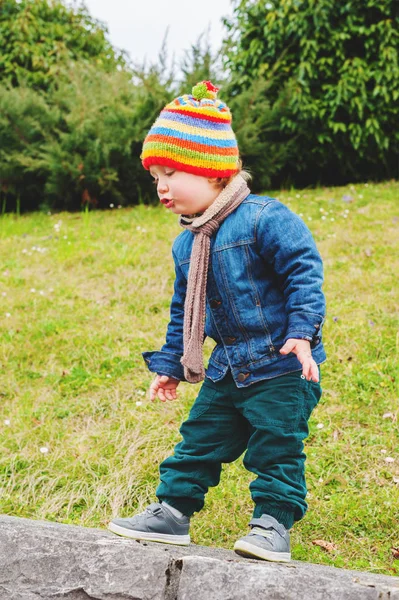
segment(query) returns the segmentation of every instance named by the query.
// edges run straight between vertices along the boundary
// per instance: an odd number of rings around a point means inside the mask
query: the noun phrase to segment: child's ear
[[[210,178],[208,178],[208,182],[212,184],[215,187],[220,188],[224,187],[222,185],[222,178],[214,177]]]

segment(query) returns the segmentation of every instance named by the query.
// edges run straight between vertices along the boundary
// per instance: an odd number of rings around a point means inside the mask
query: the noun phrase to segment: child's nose
[[[159,180],[157,189],[158,193],[165,193],[168,189],[168,187],[166,181],[163,181]]]

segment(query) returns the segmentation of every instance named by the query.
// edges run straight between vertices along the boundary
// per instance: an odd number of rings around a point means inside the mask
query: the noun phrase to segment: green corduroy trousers
[[[253,517],[259,517],[264,513],[273,516],[288,529],[305,515],[307,508],[306,497],[304,440],[308,435],[308,420],[321,395],[321,384],[305,380],[299,370],[237,389],[230,372],[220,381],[216,383],[207,378],[203,383],[198,396],[193,405],[188,418],[181,426],[182,441],[175,447],[174,454],[160,464],[160,483],[156,492],[159,501],[164,501],[189,516],[203,508],[205,495],[209,488],[219,484],[222,464],[233,462],[244,453],[244,467],[257,476],[249,486],[254,506]]]

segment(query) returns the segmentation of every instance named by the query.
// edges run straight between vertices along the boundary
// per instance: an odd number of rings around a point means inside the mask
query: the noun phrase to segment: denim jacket
[[[322,261],[310,232],[302,220],[277,199],[250,194],[221,224],[219,229],[211,239],[211,244],[207,287],[205,334],[216,342],[205,373],[213,382],[222,379],[229,368],[238,387],[246,387],[258,381],[302,369],[301,364],[293,353],[284,356],[278,353],[288,338],[310,340],[314,360],[320,365],[326,358],[321,338],[325,314],[325,299],[322,292],[323,274]],[[150,371],[185,381],[183,370],[180,360],[183,354],[183,327],[184,305],[191,252],[194,234],[185,229],[175,240],[172,250],[176,276],[165,345],[159,351],[142,353]]]

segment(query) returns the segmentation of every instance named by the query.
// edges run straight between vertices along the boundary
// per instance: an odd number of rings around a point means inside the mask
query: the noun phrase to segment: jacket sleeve
[[[174,292],[170,307],[170,321],[168,325],[166,336],[166,342],[162,347],[160,351],[144,352],[142,355],[146,363],[149,370],[160,375],[166,375],[182,381],[186,381],[182,364],[181,365],[180,360],[183,355],[183,336],[184,306],[186,294],[187,281],[180,267],[176,256],[172,248],[172,253],[175,265],[175,275]]]
[[[288,320],[284,343],[290,338],[309,340],[312,348],[321,343],[322,328],[325,318],[325,298],[322,291],[323,277],[323,267],[322,260],[310,231],[301,219],[287,207],[279,201],[271,200],[262,210],[256,225],[256,238],[261,254],[272,267],[277,277],[280,288],[283,292]]]

